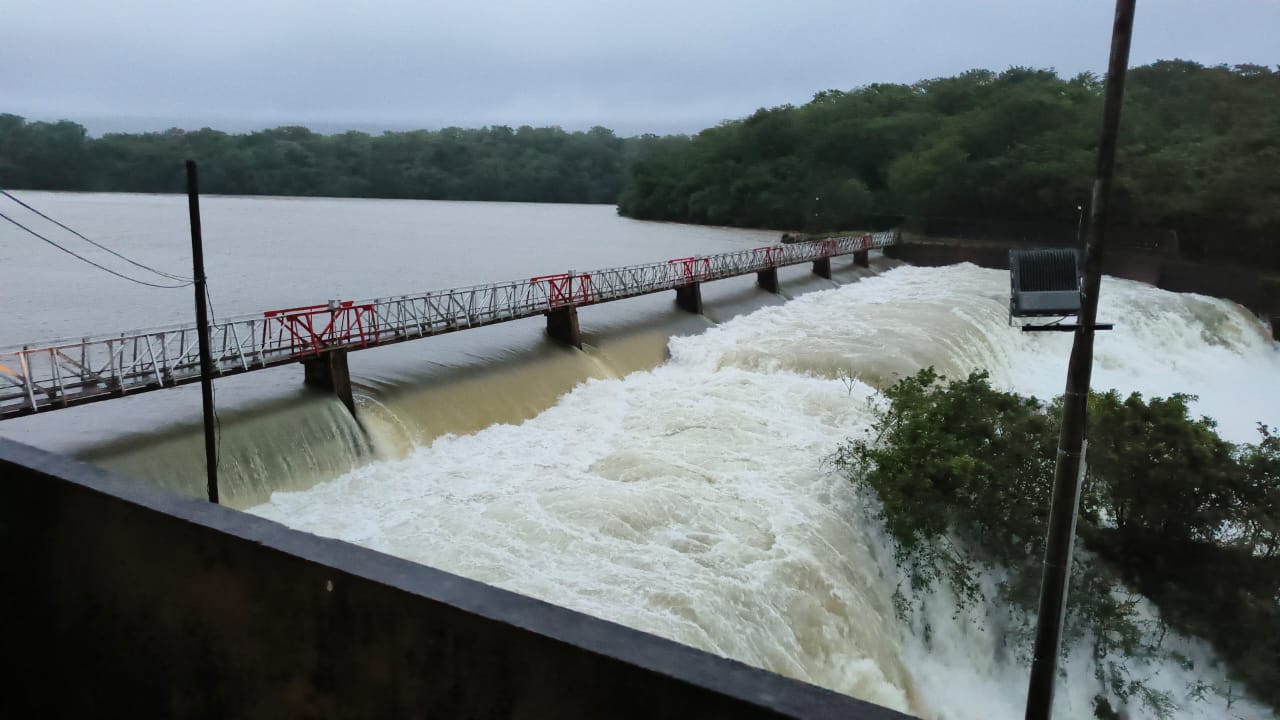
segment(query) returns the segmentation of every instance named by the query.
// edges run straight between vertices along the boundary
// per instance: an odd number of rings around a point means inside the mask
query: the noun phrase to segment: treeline
[[[212,193],[561,202],[619,203],[619,213],[641,219],[817,231],[928,218],[930,227],[986,232],[1003,223],[1075,228],[1078,206],[1088,207],[1102,106],[1102,81],[1091,73],[1063,79],[1051,71],[1015,67],[999,74],[982,69],[908,85],[876,84],[850,91],[825,90],[803,107],[780,106],[688,136],[620,138],[602,126],[583,132],[527,127],[323,135],[296,126],[235,135],[209,129],[90,137],[77,122],[27,122],[20,116],[0,114],[0,187],[59,190],[177,192],[182,190],[181,158],[201,161],[202,187]],[[1198,246],[1229,236],[1240,260],[1265,256],[1280,264],[1280,119],[1280,72],[1257,65],[1207,67],[1177,59],[1131,69],[1128,81],[1112,218],[1119,225],[1175,230]]]
[[[510,201],[613,203],[623,182],[625,142],[603,126],[583,132],[567,132],[559,128],[497,127],[383,133],[376,136],[354,131],[326,136],[302,127],[284,127],[243,134],[230,134],[210,129],[133,134],[114,133],[91,139],[83,126],[73,122],[29,122],[13,114],[0,114],[0,187],[29,189],[136,192],[181,192],[184,187],[182,160],[190,157],[200,163],[202,190],[208,193]]]
[[[619,201],[619,212],[635,218],[739,226],[822,231],[860,224],[868,215],[1051,222],[1075,226],[1078,205],[1088,208],[1102,108],[1102,81],[1090,73],[1063,80],[1052,71],[1015,68],[998,74],[984,69],[908,85],[876,84],[846,92],[825,90],[804,106],[761,109],[746,119],[725,123],[692,136],[654,140],[632,166]],[[1207,67],[1188,61],[1163,61],[1130,70],[1127,86],[1112,219],[1116,224],[1196,229],[1212,224],[1217,231],[1280,235],[1280,72],[1254,65]]]

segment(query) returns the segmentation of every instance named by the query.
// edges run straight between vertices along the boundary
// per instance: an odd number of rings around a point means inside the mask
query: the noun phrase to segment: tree
[[[1267,558],[1280,558],[1280,436],[1275,429],[1259,424],[1261,442],[1245,446],[1239,450],[1238,462],[1242,468],[1242,486],[1238,494],[1235,516],[1241,523],[1241,533],[1236,541],[1245,551]]]
[[[153,192],[179,192],[183,189],[182,159],[193,158],[201,164],[203,189],[214,193],[573,202],[613,202],[620,192],[625,164],[634,156],[630,141],[619,139],[606,127],[570,133],[558,128],[504,127],[387,133],[375,137],[354,131],[326,137],[301,126],[287,126],[234,136],[209,129],[134,134],[114,133],[93,139],[76,123],[30,123],[18,116],[3,114],[0,118],[0,182],[11,188]]]
[[[1117,392],[1091,395],[1089,407],[1090,427],[1088,461],[1090,479],[1100,499],[1098,522],[1113,521],[1121,534],[1153,534],[1166,541],[1214,540],[1238,503],[1239,479],[1234,446],[1216,435],[1214,422],[1207,418],[1192,419],[1187,404],[1195,398],[1180,394],[1146,401],[1136,392],[1122,400]]]
[[[814,226],[813,197],[826,197],[818,215],[856,230],[867,216],[886,215],[954,219],[1050,222],[1074,228],[1075,208],[1088,202],[1102,100],[1099,78],[1085,72],[1066,80],[1047,70],[1017,67],[998,73],[980,69],[908,85],[875,84],[853,90],[822,90],[805,106],[761,109],[746,118],[705,130],[677,148],[639,142],[622,190],[618,211],[629,216],[703,223],[819,230],[836,229],[833,225]],[[1258,65],[1208,67],[1174,59],[1130,70],[1111,222],[1120,225],[1156,226],[1177,231],[1188,247],[1201,246],[1219,258],[1280,266],[1280,137],[1274,122],[1280,114],[1280,72]],[[863,183],[871,195],[848,194],[849,206],[836,202],[837,187],[849,178]],[[664,154],[649,164],[648,148]]]
[[[1280,519],[1280,438],[1264,426],[1261,443],[1237,448],[1217,437],[1211,421],[1190,417],[1186,395],[1150,399],[1107,393],[1090,396],[1089,469],[1070,584],[1064,644],[1089,643],[1097,679],[1106,690],[1097,708],[1136,702],[1160,717],[1170,712],[1172,697],[1152,690],[1133,670],[1132,659],[1164,656],[1160,635],[1135,614],[1134,590],[1141,590],[1160,606],[1164,623],[1210,640],[1253,691],[1273,702],[1280,701],[1280,668],[1273,661],[1280,642],[1280,558],[1275,557]],[[867,435],[844,442],[831,458],[848,479],[874,493],[874,511],[894,541],[896,556],[909,582],[895,594],[900,614],[911,614],[937,585],[949,585],[963,604],[982,602],[1007,610],[1015,627],[1004,629],[1029,651],[1030,614],[1037,604],[1061,401],[1046,403],[993,389],[982,372],[948,382],[930,368],[886,388]],[[997,596],[985,596],[978,578],[982,569],[996,570]]]

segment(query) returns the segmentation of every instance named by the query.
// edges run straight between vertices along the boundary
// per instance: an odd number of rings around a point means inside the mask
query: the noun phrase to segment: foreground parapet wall
[[[903,715],[604,621],[339,541],[324,539],[229,509],[181,498],[67,459],[0,438],[0,541],[6,565],[0,612],[8,668],[0,701],[0,717],[235,717],[628,718],[840,718],[844,720],[889,720]]]

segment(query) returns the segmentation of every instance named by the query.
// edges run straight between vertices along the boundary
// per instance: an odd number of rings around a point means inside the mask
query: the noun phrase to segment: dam
[[[680,679],[720,672],[784,698],[780,716],[894,717],[893,710],[927,718],[1019,717],[1026,669],[998,661],[998,642],[941,596],[930,612],[930,634],[894,616],[892,592],[900,580],[885,533],[866,514],[865,500],[821,462],[839,440],[865,432],[878,389],[926,365],[952,376],[985,367],[999,387],[1044,397],[1059,393],[1069,337],[1027,337],[1006,326],[1007,274],[966,264],[920,269],[872,254],[869,268],[836,268],[830,281],[801,266],[781,278],[782,298],[750,285],[704,287],[704,315],[690,315],[659,295],[599,309],[579,348],[547,343],[539,318],[370,351],[353,378],[359,428],[336,398],[300,387],[296,375],[280,368],[219,381],[224,462],[235,482],[230,503],[248,514],[206,517],[228,531],[284,526],[339,542],[343,572],[328,591],[324,575],[293,568],[273,590],[311,586],[316,596],[288,595],[308,611],[330,601],[360,617],[346,586],[386,580],[412,563],[639,632],[626,641],[655,658],[666,652],[640,638],[661,638],[768,674],[698,666]],[[1259,319],[1234,303],[1109,278],[1103,286],[1102,315],[1125,322],[1098,343],[1097,386],[1160,395],[1195,388],[1198,411],[1216,418],[1228,439],[1250,441],[1254,422],[1280,423],[1273,379],[1280,368],[1276,345]],[[0,423],[0,433],[198,497],[201,466],[194,394],[179,388]],[[649,235],[702,253],[768,239],[732,231],[636,223],[639,234],[619,242],[617,263],[652,257],[654,246],[633,247]],[[1062,695],[1064,717],[1089,717],[1088,658],[1072,657]],[[1164,688],[1215,672],[1211,653],[1188,640],[1196,669],[1150,668]],[[1183,703],[1178,717],[1223,717],[1224,699],[1212,695]],[[211,269],[214,298],[223,313],[261,307],[262,298],[226,299]],[[832,694],[795,695],[760,678],[780,676]],[[265,201],[287,217],[301,205],[316,213],[319,201]],[[333,201],[331,224],[360,202]],[[1237,701],[1231,712],[1265,718],[1264,710]],[[347,581],[360,563],[383,575]],[[842,705],[833,696],[858,698],[879,707]],[[219,216],[211,202],[206,223],[211,239]],[[91,202],[158,202],[121,196]],[[260,535],[273,548],[288,537]]]

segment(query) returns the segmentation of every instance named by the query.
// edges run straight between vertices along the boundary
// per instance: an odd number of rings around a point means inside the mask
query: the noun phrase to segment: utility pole
[[[1105,82],[1104,114],[1086,239],[1081,309],[1069,363],[1063,408],[1060,440],[1056,462],[1052,500],[1033,657],[1027,697],[1025,720],[1049,720],[1051,714],[1076,518],[1086,439],[1087,411],[1103,253],[1118,134],[1128,62],[1136,0],[1117,0],[1108,73]]]
[[[219,501],[214,410],[212,388],[212,363],[207,312],[206,277],[204,267],[196,163],[190,159],[185,162],[188,203],[191,233],[196,317],[200,357],[203,416],[207,477],[207,490],[208,500],[216,505]]]

